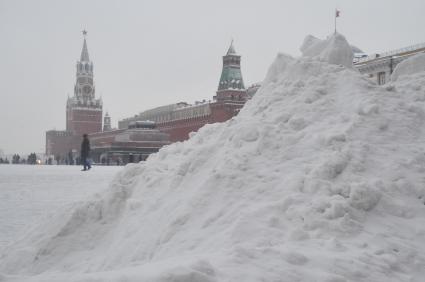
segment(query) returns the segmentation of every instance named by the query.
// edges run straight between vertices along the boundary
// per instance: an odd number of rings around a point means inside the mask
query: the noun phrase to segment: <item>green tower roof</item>
[[[236,54],[235,49],[233,45],[233,39],[231,44],[225,56],[223,56],[223,67],[219,83],[218,90],[244,90],[245,88],[240,67],[240,56]]]
[[[241,72],[240,68],[238,68],[231,66],[223,66],[222,74],[221,75],[218,90],[237,89],[245,89]]]

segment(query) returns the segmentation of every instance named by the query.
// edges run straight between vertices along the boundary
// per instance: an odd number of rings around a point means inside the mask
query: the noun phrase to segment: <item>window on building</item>
[[[379,73],[378,74],[378,84],[381,85],[385,84],[386,76],[385,78],[386,73],[385,72],[381,72]]]

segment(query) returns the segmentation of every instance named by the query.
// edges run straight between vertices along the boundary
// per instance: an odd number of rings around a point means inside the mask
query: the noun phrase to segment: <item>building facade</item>
[[[74,135],[70,132],[65,130],[50,130],[46,132],[46,152],[45,150],[47,156],[60,162],[65,162],[71,151],[71,154],[76,154],[77,152],[79,142],[81,142],[81,137]]]
[[[367,75],[370,79],[375,80],[377,84],[382,85],[389,81],[392,73],[397,65],[404,60],[412,56],[425,51],[425,43],[415,45],[391,51],[379,54],[376,54],[355,59],[354,62],[354,66],[363,74]]]
[[[144,161],[151,154],[156,152],[162,147],[170,143],[168,134],[163,132],[156,128],[156,124],[153,122],[147,122],[139,121],[137,122],[131,122],[127,129],[95,133],[89,135],[92,143],[91,158],[97,163],[106,165],[115,164],[119,165],[122,164]]]

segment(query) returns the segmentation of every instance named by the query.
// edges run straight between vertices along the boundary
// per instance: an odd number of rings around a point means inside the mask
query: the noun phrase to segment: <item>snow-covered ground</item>
[[[352,55],[351,47],[342,35],[336,34],[325,40],[306,40],[303,45],[303,56],[299,59],[280,53],[271,66],[261,88],[236,117],[222,124],[206,125],[187,141],[166,146],[143,163],[127,165],[114,179],[107,190],[44,222],[0,253],[0,281],[99,282],[103,281],[150,282],[302,282],[320,281],[327,282],[400,282],[423,282],[425,272],[425,72],[411,73],[419,69],[412,60],[400,71],[398,80],[382,87],[369,80],[351,67]],[[410,71],[404,76],[403,69]]]
[[[81,172],[79,166],[60,166],[0,165],[0,249],[27,231],[32,226],[46,217],[54,215],[61,209],[78,201],[85,200],[93,194],[106,188],[113,177],[123,167],[94,167],[90,172]]]

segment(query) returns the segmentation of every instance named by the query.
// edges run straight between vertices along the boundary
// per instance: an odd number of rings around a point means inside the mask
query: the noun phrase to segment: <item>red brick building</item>
[[[65,160],[65,158],[69,152],[75,149],[75,153],[78,147],[76,147],[81,141],[81,137],[74,135],[70,132],[62,130],[63,131],[57,130],[50,130],[46,132],[46,154],[50,157],[60,160],[61,159]]]

